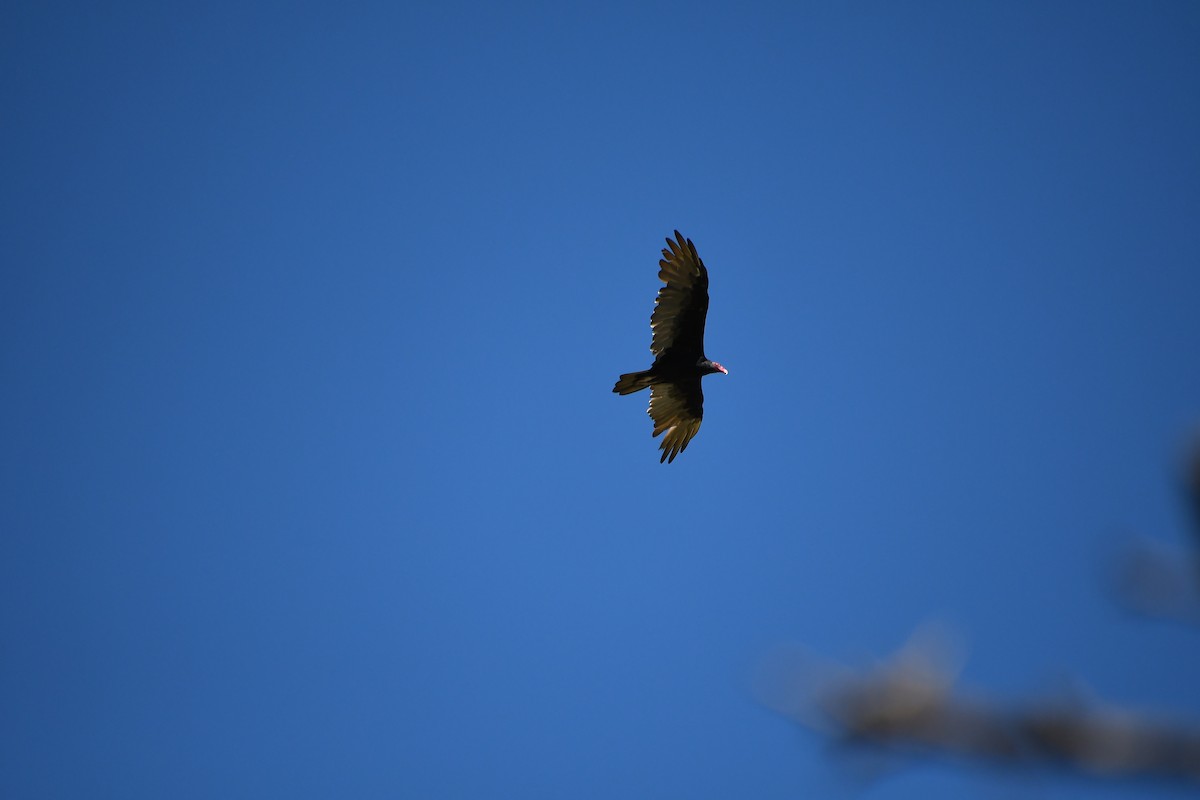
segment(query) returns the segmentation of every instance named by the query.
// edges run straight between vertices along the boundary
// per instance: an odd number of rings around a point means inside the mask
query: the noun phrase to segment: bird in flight
[[[614,394],[627,395],[650,386],[651,396],[648,412],[654,423],[653,437],[663,434],[661,462],[670,462],[687,447],[700,428],[703,415],[702,376],[718,372],[729,374],[724,366],[705,357],[703,344],[705,323],[709,303],[707,271],[690,239],[685,239],[676,229],[675,240],[665,239],[670,249],[664,249],[658,278],[667,284],[659,289],[651,321],[653,333],[651,349],[656,359],[648,370],[621,375],[613,389]]]

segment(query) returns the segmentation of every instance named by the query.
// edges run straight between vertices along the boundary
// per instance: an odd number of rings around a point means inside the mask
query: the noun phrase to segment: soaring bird
[[[718,372],[728,374],[726,367],[705,357],[703,344],[706,316],[709,304],[707,271],[690,239],[685,239],[676,229],[675,240],[666,239],[669,249],[664,249],[658,277],[666,284],[659,289],[651,319],[653,364],[648,370],[621,375],[613,389],[614,394],[627,395],[650,386],[651,396],[648,412],[654,423],[653,437],[665,434],[661,443],[662,456],[660,462],[670,462],[687,447],[700,428],[703,415],[702,376]]]

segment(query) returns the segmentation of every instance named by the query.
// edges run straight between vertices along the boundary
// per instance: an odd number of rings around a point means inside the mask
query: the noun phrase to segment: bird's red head
[[[714,370],[724,374],[728,374],[728,370],[719,363],[712,360],[711,365]]]

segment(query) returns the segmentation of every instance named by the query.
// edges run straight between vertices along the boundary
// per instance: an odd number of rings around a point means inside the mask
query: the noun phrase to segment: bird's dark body
[[[666,285],[659,290],[650,324],[654,332],[651,347],[656,359],[648,370],[622,375],[614,387],[613,392],[623,395],[651,387],[650,415],[655,423],[654,436],[666,433],[661,446],[663,452],[660,461],[670,462],[685,449],[700,427],[703,415],[703,395],[699,381],[704,375],[728,371],[722,366],[705,358],[703,344],[704,330],[708,304],[708,274],[691,241],[675,231],[676,240],[667,239],[669,249],[664,249],[659,275]]]

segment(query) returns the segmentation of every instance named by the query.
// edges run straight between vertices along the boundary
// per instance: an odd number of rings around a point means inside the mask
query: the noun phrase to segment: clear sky
[[[1105,553],[1134,533],[1181,545],[1189,532],[1172,484],[1173,457],[1200,417],[1200,7],[1193,3],[85,3],[23,2],[0,12],[0,377],[0,794],[7,798],[417,797],[440,798],[802,798],[852,796],[855,788],[824,741],[758,704],[751,678],[766,655],[785,642],[852,664],[888,654],[927,620],[947,620],[968,643],[963,685],[1010,700],[1070,690],[1172,715],[1200,718],[1200,630],[1126,615],[1104,591]],[[706,379],[705,427],[675,464],[660,466],[643,395],[611,395],[617,374],[647,367],[659,247],[675,227],[694,240],[712,275],[707,354],[731,370]],[[953,765],[914,765],[870,788],[871,798],[1184,798],[1181,788],[1081,782],[1052,773],[1023,779]]]

